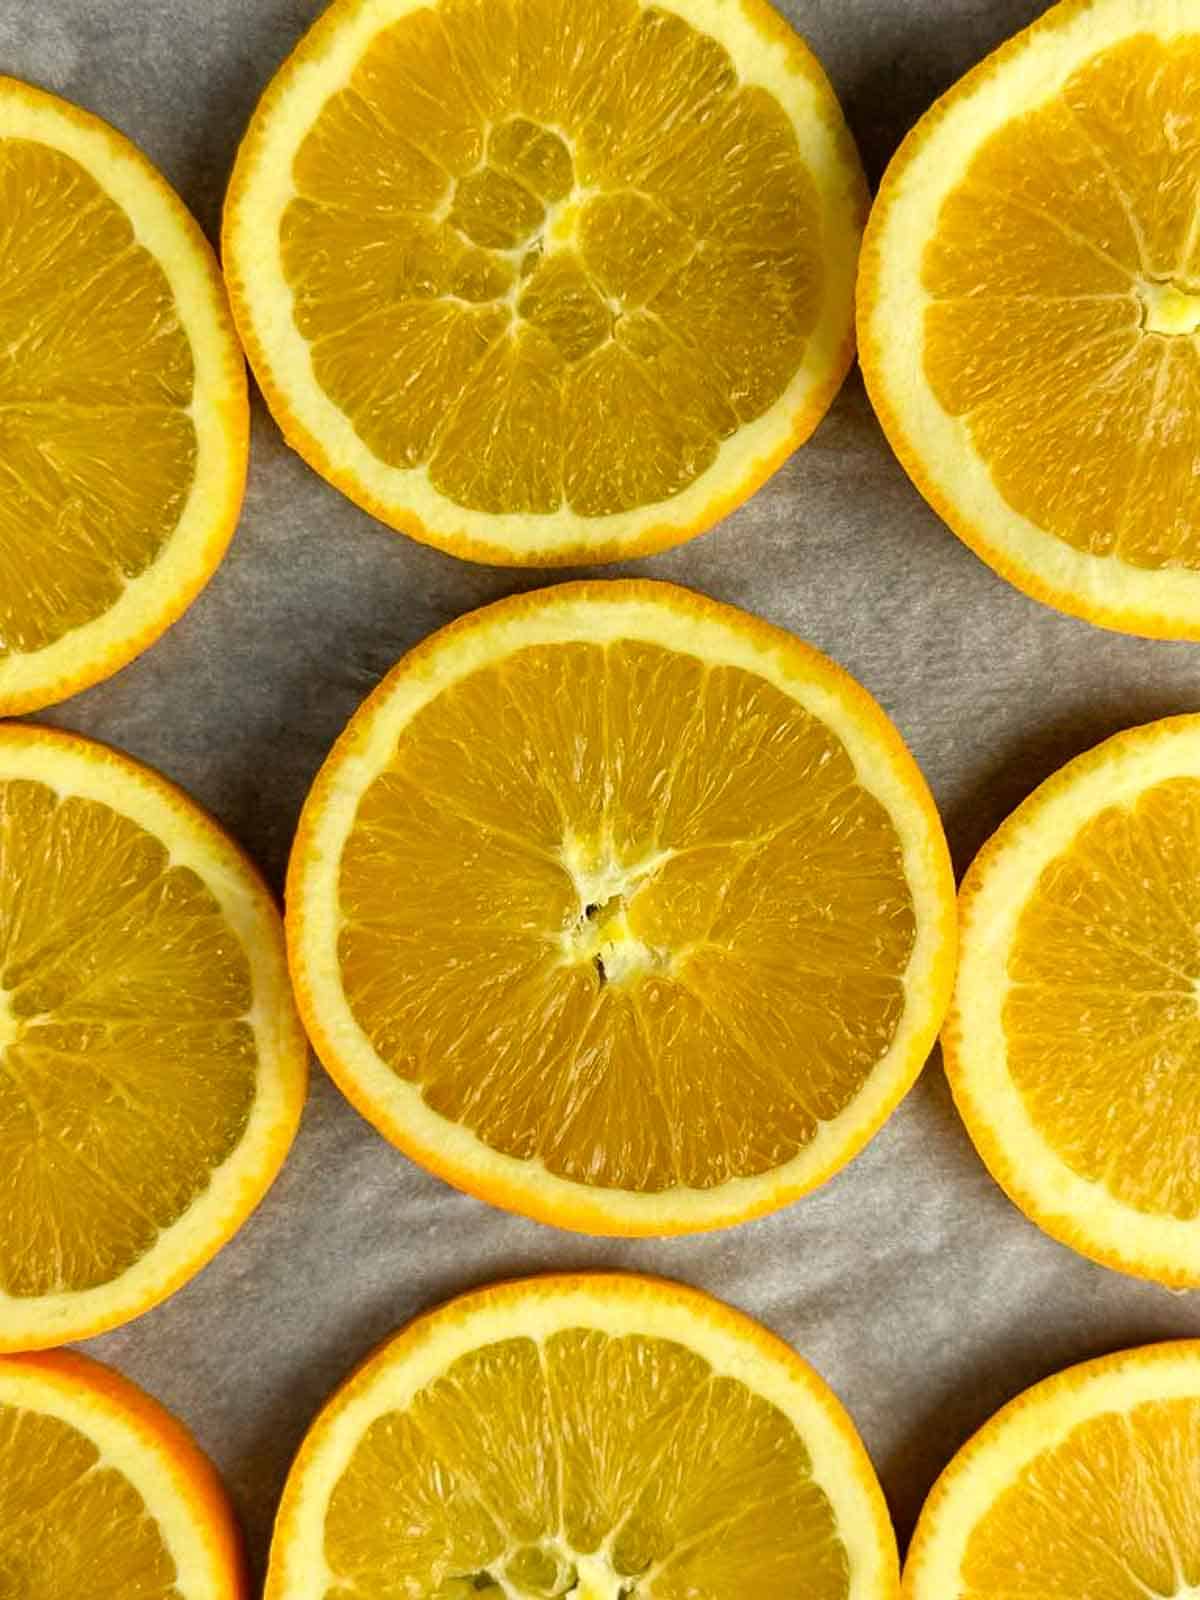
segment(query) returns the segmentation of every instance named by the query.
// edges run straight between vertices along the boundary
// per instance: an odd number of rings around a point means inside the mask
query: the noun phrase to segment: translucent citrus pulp
[[[215,1471],[183,1426],[140,1390],[108,1368],[73,1352],[0,1358],[0,1593],[16,1600],[66,1600],[67,1596],[103,1600],[243,1600],[248,1596],[234,1516]]]
[[[0,260],[0,714],[43,706],[113,672],[156,638],[192,599],[219,561],[236,524],[246,474],[248,430],[245,370],[212,251],[182,204],[140,152],[104,123],[24,83],[0,77],[0,187],[6,228]]]
[[[224,263],[238,324],[261,386],[289,440],[319,471],[382,520],[461,555],[505,563],[604,560],[677,542],[700,531],[749,494],[818,423],[852,359],[853,274],[867,195],[856,153],[831,89],[811,53],[764,1],[516,0],[335,0],[267,90],[240,151],[225,210]]]
[[[240,853],[183,794],[129,759],[74,736],[16,724],[0,727],[0,1229],[0,1350],[40,1348],[101,1331],[144,1311],[197,1271],[244,1220],[273,1179],[292,1140],[304,1094],[306,1048],[290,994],[279,918],[265,888]]]
[[[945,1037],[947,1071],[966,1124],[992,1172],[1022,1209],[1054,1236],[1110,1266],[1172,1283],[1200,1284],[1200,1164],[1194,1135],[1200,1050],[1200,718],[1184,716],[1123,733],[1068,765],[1019,808],[981,853],[962,884],[962,961]]]
[[[298,999],[318,1052],[350,1098],[401,1148],[463,1188],[556,1224],[600,1232],[657,1233],[720,1225],[778,1206],[822,1181],[861,1147],[913,1081],[937,1032],[953,977],[954,893],[944,838],[922,777],[879,707],[829,661],[781,631],[667,584],[624,582],[564,586],[494,605],[447,628],[405,658],[349,724],[307,799],[288,875],[289,948]]]
[[[1200,637],[1200,116],[1200,9],[1190,0],[1065,0],[966,77],[930,111],[901,147],[881,187],[862,256],[858,321],[865,377],[885,430],[916,484],[953,529],[995,568],[1037,598],[1107,626],[1150,635]]]
[[[894,1537],[874,1471],[846,1413],[816,1373],[786,1346],[748,1318],[693,1290],[659,1281],[615,1275],[525,1280],[469,1294],[412,1324],[363,1364],[317,1417],[289,1477],[276,1525],[264,1600],[341,1600],[355,1593],[465,1600],[472,1596],[661,1600],[811,1597],[815,1600],[889,1600],[899,1592]]]
[[[1148,1595],[1188,1600],[1200,1590],[1200,1528],[1194,1486],[1200,1467],[1200,1344],[1187,1340],[1123,1352],[1069,1369],[1031,1388],[995,1415],[956,1456],[934,1488],[919,1519],[904,1572],[905,1600],[1014,1600],[1018,1596],[1086,1596],[1088,1600],[1147,1600]]]

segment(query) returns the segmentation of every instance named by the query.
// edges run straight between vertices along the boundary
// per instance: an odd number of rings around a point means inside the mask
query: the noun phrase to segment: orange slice
[[[142,1313],[196,1273],[245,1220],[272,1181],[292,1141],[304,1096],[307,1052],[290,995],[279,917],[265,887],[241,853],[188,798],[156,774],[125,757],[81,738],[27,725],[0,725],[0,1217],[0,1350],[40,1348],[91,1335]]]
[[[183,1426],[146,1394],[106,1366],[65,1350],[45,1355],[0,1358],[0,1592],[17,1600],[60,1600],[83,1595],[96,1600],[250,1600],[239,1538],[231,1506],[214,1468]]]
[[[917,486],[946,522],[991,566],[1032,595],[1070,613],[1125,632],[1200,638],[1200,212],[1195,175],[1200,164],[1200,10],[1178,0],[1064,0],[954,86],[907,137],[882,183],[864,249],[858,294],[863,371],[883,428]]]
[[[99,119],[24,83],[0,77],[0,177],[5,229],[0,261],[0,715],[41,707],[111,674],[149,645],[178,617],[210,577],[231,538],[241,505],[247,465],[248,419],[245,370],[215,260],[199,228],[163,178],[134,146]]]
[[[1145,1600],[1149,1596],[1187,1597],[1200,1590],[1200,1520],[1192,1487],[1200,1470],[1200,1342],[1182,1341],[1125,1351],[1071,1368],[1029,1389],[995,1415],[954,1458],[932,1491],[918,1522],[904,1572],[904,1600],[1015,1600],[1019,1597],[1086,1596],[1088,1600]]]
[[[463,1189],[565,1228],[650,1235],[720,1226],[778,1207],[825,1180],[861,1148],[916,1078],[938,1029],[953,978],[953,885],[941,826],[923,780],[892,726],[868,695],[822,655],[757,619],[667,584],[620,582],[568,585],[503,602],[460,620],[406,656],[354,718],[319,775],[303,813],[288,875],[289,950],[299,1003],[320,1056],[353,1102],[400,1148]]]
[[[983,850],[962,883],[962,963],[944,1042],[948,1075],[964,1120],[989,1169],[1019,1206],[1053,1236],[1108,1266],[1171,1283],[1200,1285],[1200,1161],[1194,1135],[1200,1101],[1200,717],[1182,717],[1123,733],[1067,765],[1018,809]]]
[[[331,1600],[352,1594],[437,1596],[439,1600],[520,1596],[602,1600],[634,1595],[661,1600],[809,1597],[813,1600],[893,1600],[899,1590],[894,1538],[874,1471],[846,1413],[816,1373],[788,1347],[744,1316],[694,1290],[648,1278],[598,1275],[533,1279],[474,1292],[411,1324],[367,1361],[330,1400],[309,1432],[288,1479],[275,1530],[264,1600]]]
[[[227,195],[223,258],[239,328],[265,396],[289,442],[334,485],[386,523],[462,557],[512,564],[604,561],[666,547],[704,530],[747,497],[818,424],[851,362],[853,275],[867,196],[856,152],[829,83],[807,48],[765,1],[513,0],[335,0],[267,89],[243,143]]]

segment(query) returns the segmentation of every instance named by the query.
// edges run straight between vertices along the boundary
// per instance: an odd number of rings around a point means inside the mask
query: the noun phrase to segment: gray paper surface
[[[295,1152],[261,1210],[209,1268],[161,1308],[87,1347],[144,1385],[189,1423],[226,1475],[260,1571],[288,1463],[319,1403],[363,1353],[425,1305],[501,1275],[580,1267],[632,1268],[685,1278],[761,1318],[813,1362],[850,1408],[882,1476],[903,1541],[936,1474],[971,1430],[1020,1389],[1068,1363],[1155,1338],[1200,1333],[1200,1303],[1095,1267],[1038,1233],[993,1186],[960,1128],[938,1060],[866,1152],[823,1190],[771,1218],[712,1236],[664,1242],[592,1241],[507,1215],[458,1194],[413,1166],[358,1117],[318,1068]],[[1126,725],[1200,706],[1200,648],[1127,639],[1054,614],[995,578],[937,521],[891,456],[855,373],[815,437],[748,505],[689,547],[617,570],[671,578],[752,610],[816,643],[867,685],[896,720],[936,792],[960,871],[1000,819],[1057,765]],[[371,522],[291,454],[257,401],[249,497],[232,552],[207,590],[169,635],[111,681],[62,705],[44,719],[105,739],[164,770],[212,810],[279,884],[304,793],[336,734],[380,674],[427,632],[485,601],[571,575],[481,569],[422,548]],[[107,117],[149,152],[215,238],[222,192],[237,141],[257,97],[322,0],[0,0],[0,71],[29,78]],[[874,182],[907,127],[967,66],[1043,8],[1034,0],[781,0],[830,70]]]

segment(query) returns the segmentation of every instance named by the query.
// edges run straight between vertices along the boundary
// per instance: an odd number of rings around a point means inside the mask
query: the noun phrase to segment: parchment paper
[[[501,1276],[548,1268],[629,1267],[685,1278],[760,1317],[811,1359],[850,1407],[882,1476],[903,1541],[935,1475],[970,1431],[1018,1390],[1068,1363],[1142,1341],[1200,1332],[1200,1303],[1093,1266],[1042,1236],[995,1189],[960,1128],[936,1057],[920,1084],[869,1149],[825,1189],[772,1218],[721,1234],[674,1242],[591,1241],[506,1215],[455,1193],[409,1163],[359,1118],[318,1069],[296,1150],[261,1210],[210,1267],[162,1307],[88,1347],[151,1390],[189,1423],[225,1473],[261,1571],[275,1503],[291,1456],[319,1403],[360,1356],[417,1310],[454,1292]],[[756,611],[826,649],[876,694],[905,735],[939,799],[960,871],[1004,814],[1060,763],[1126,725],[1200,706],[1200,647],[1126,639],[1056,615],[995,578],[937,521],[893,460],[854,374],[814,440],[745,507],[691,547],[622,569],[668,577]],[[569,575],[476,568],[426,550],[372,523],[290,453],[257,403],[249,497],[232,552],[206,592],[168,636],[113,680],[59,707],[46,719],[108,740],[169,773],[212,809],[280,885],[293,825],[308,784],[348,715],[397,656],[435,627],[489,599]],[[236,142],[260,91],[323,0],[0,0],[0,70],[32,79],[102,114],[133,137],[163,169],[213,236]],[[823,59],[847,109],[873,183],[907,127],[967,66],[1043,8],[1036,0],[781,0]]]

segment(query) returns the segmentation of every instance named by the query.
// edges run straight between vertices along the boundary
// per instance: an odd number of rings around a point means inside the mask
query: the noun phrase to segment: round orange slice
[[[64,1351],[35,1356],[0,1357],[0,1592],[17,1600],[60,1600],[85,1596],[97,1600],[250,1600],[234,1513],[215,1470],[184,1427],[148,1395],[110,1369],[79,1354]]]
[[[783,1342],[717,1300],[672,1283],[617,1274],[523,1280],[469,1294],[409,1325],[366,1362],[327,1403],[304,1441],[286,1486],[275,1529],[264,1600],[321,1600],[330,1595],[431,1595],[443,1600],[516,1596],[730,1600],[802,1593],[813,1600],[895,1600],[899,1588],[894,1537],[876,1475],[848,1416],[819,1376]]]
[[[1188,1597],[1200,1590],[1200,1537],[1193,1486],[1200,1469],[1200,1342],[1179,1341],[1122,1352],[1067,1369],[1023,1393],[987,1422],[950,1463],[931,1493],[919,1520],[904,1569],[904,1600],[1011,1600],[1017,1597],[1087,1596],[1089,1600],[1144,1600],[1150,1596]]]
[[[92,1335],[146,1311],[197,1272],[240,1226],[270,1185],[290,1146],[304,1098],[307,1050],[290,994],[280,920],[268,892],[244,856],[185,795],[156,774],[114,751],[72,735],[15,723],[0,726],[0,1269],[0,1351],[40,1348]]]
[[[247,468],[248,418],[245,369],[214,256],[196,223],[162,177],[130,142],[98,119],[25,83],[0,77],[0,175],[5,233],[0,262],[0,715],[46,706],[114,672],[154,641],[194,598],[220,561],[238,519]]]
[[[406,656],[353,719],[319,775],[302,814],[287,882],[290,959],[301,1011],[326,1066],[362,1113],[412,1157],[471,1193],[559,1226],[601,1233],[660,1234],[723,1226],[780,1206],[825,1180],[863,1146],[916,1078],[937,1032],[952,983],[955,937],[953,886],[943,832],[924,782],[892,725],[867,694],[821,654],[752,617],[667,584],[623,582],[568,585],[503,602],[461,619]]]
[[[1200,137],[1200,10],[1189,0],[1063,0],[964,78],[929,111],[901,146],[881,186],[864,245],[859,286],[859,329],[864,375],[884,430],[918,488],[954,531],[998,572],[1041,601],[1108,627],[1153,636],[1200,638]]]
[[[813,55],[765,0],[666,0],[651,7],[626,0],[335,0],[268,87],[239,152],[226,204],[222,255],[239,328],[264,394],[288,441],[334,485],[384,522],[462,557],[514,565],[594,562],[647,553],[697,535],[749,496],[821,420],[852,359],[853,278],[867,195],[856,152],[831,88]]]
[[[1200,1107],[1200,716],[1164,720],[1117,736],[1062,768],[1004,823],[967,873],[961,890],[962,962],[944,1039],[947,1073],[965,1123],[990,1170],[1021,1209],[1054,1237],[1100,1262],[1124,1271],[1178,1285],[1200,1285],[1200,1162],[1194,1134]]]

